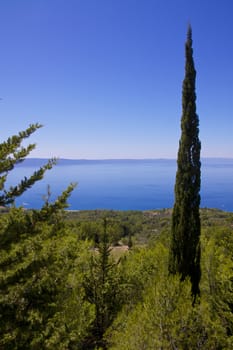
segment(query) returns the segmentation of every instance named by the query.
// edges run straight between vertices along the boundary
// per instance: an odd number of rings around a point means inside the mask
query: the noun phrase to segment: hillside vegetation
[[[135,211],[68,211],[55,213],[49,218],[40,215],[38,211],[25,211],[21,209],[12,209],[0,215],[1,269],[1,292],[0,296],[1,326],[0,348],[7,349],[179,349],[232,349],[233,335],[233,214],[213,209],[201,209],[202,235],[202,258],[201,297],[196,306],[191,307],[190,284],[188,279],[181,283],[178,276],[170,276],[167,271],[170,240],[171,209],[141,212]],[[132,245],[129,250],[122,249],[116,256],[113,246],[127,245],[131,236]]]

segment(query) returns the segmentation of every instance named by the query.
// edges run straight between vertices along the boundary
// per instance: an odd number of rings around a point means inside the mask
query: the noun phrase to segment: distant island
[[[176,159],[168,158],[156,158],[134,159],[80,159],[57,158],[57,166],[77,165],[86,164],[101,164],[132,163],[136,164],[144,162],[142,163],[167,162],[165,163],[171,162],[172,164],[176,163]],[[201,160],[203,164],[207,164],[209,165],[218,163],[222,165],[225,164],[233,164],[233,158],[208,157],[203,157]],[[47,162],[49,158],[27,158],[22,162],[18,164],[17,163],[17,167],[26,166],[40,166]]]

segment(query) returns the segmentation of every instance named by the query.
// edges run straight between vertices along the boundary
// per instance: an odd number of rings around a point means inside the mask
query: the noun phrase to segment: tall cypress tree
[[[183,82],[182,99],[181,138],[179,144],[175,190],[175,202],[172,217],[172,237],[170,251],[169,271],[174,274],[179,272],[182,281],[189,276],[191,280],[192,288],[192,294],[194,298],[200,293],[199,288],[199,283],[201,274],[200,265],[200,217],[199,213],[200,197],[200,187],[201,167],[200,156],[201,144],[199,138],[199,119],[196,113],[196,100],[195,85],[196,73],[193,60],[192,37],[192,30],[189,25],[187,35],[187,40],[185,46],[186,61],[185,68],[185,77]]]

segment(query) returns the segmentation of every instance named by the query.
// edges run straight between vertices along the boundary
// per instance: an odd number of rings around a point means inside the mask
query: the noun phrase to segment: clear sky
[[[39,122],[45,126],[31,137],[29,141],[37,143],[37,149],[31,153],[31,157],[49,157],[98,159],[107,158],[176,158],[180,132],[182,81],[184,77],[184,47],[188,22],[192,24],[194,57],[197,74],[197,110],[200,120],[200,133],[203,157],[233,157],[233,0],[227,0],[36,0],[0,0],[0,85],[1,141],[27,127],[30,123]]]

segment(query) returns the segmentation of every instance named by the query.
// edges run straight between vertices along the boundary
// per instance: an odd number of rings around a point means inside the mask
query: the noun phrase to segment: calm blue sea
[[[44,179],[35,185],[17,200],[16,204],[24,206],[26,208],[40,208],[43,204],[43,199],[47,192],[47,187],[49,184],[52,195],[51,200],[55,198],[67,187],[70,182],[78,182],[78,185],[69,199],[70,209],[76,210],[93,209],[138,210],[142,210],[168,208],[173,206],[174,198],[174,188],[176,169],[176,160],[169,160],[157,159],[155,160],[107,160],[103,161],[67,160],[60,160],[58,164],[52,170],[48,171]],[[233,211],[233,159],[202,159],[202,168],[201,207],[217,208],[228,211]],[[25,176],[28,176],[42,164],[47,160],[35,159],[27,159],[25,162],[16,167],[9,177],[9,184],[14,184]]]

